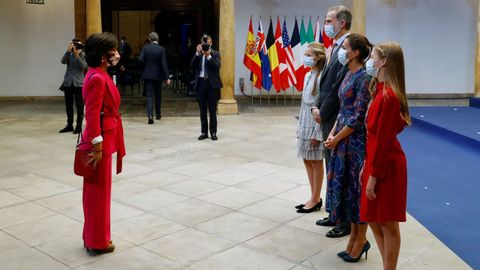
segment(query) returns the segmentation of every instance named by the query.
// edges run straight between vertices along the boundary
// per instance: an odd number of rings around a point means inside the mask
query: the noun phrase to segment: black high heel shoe
[[[310,213],[315,211],[319,211],[321,208],[323,204],[323,202],[321,199],[316,205],[311,208],[307,209],[303,208],[303,207],[297,210],[297,213]]]
[[[296,209],[300,209],[304,207],[306,205],[304,204],[300,204],[295,206]]]
[[[365,258],[367,261],[368,251],[370,248],[371,247],[369,242],[367,241],[363,247],[360,254],[357,258],[354,258],[352,257],[348,254],[341,258],[346,262],[350,262],[355,263],[359,261],[363,254],[364,252],[365,254]]]
[[[346,251],[342,251],[338,253],[337,252],[337,256],[341,258],[342,258],[347,255],[348,255],[350,254]]]

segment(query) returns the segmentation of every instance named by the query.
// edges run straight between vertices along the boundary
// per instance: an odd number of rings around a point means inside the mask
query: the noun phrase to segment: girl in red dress
[[[406,222],[406,202],[407,180],[406,158],[396,135],[401,132],[405,126],[411,123],[405,90],[404,61],[402,49],[396,42],[385,42],[375,46],[372,51],[371,58],[366,65],[367,71],[373,78],[370,87],[372,101],[367,114],[367,139],[365,161],[361,177],[362,181],[362,189],[360,217],[363,222],[368,222],[373,232],[382,257],[384,270],[396,269],[400,248],[400,233],[399,222]]]
[[[87,39],[85,48],[86,58],[89,68],[85,78],[82,92],[85,103],[85,113],[86,125],[83,131],[81,148],[85,150],[91,150],[92,159],[90,161],[97,170],[93,177],[84,177],[83,188],[83,198],[84,222],[83,235],[84,245],[89,252],[99,254],[113,252],[115,248],[111,240],[110,225],[110,214],[112,171],[112,154],[117,152],[117,173],[121,172],[122,166],[122,159],[125,153],[122,122],[119,114],[120,98],[119,91],[106,71],[108,67],[116,65],[120,57],[116,49],[117,45],[116,37],[110,33],[103,33],[99,34],[93,34]]]

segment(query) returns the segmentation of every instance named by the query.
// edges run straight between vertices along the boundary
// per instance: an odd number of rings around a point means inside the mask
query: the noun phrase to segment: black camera
[[[84,48],[84,45],[83,44],[78,42],[74,42],[73,44],[76,50],[79,50]]]
[[[203,43],[202,46],[202,51],[205,52],[209,51],[211,46],[209,46],[211,45],[207,43]]]
[[[208,41],[208,35],[206,34],[205,33],[202,37],[202,41],[203,43],[207,43]]]

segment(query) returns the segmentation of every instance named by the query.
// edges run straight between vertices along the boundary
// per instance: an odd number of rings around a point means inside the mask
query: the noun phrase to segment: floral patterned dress
[[[334,134],[338,134],[346,125],[354,130],[349,136],[339,142],[337,146],[333,149],[331,159],[328,165],[326,210],[330,213],[330,220],[337,223],[344,222],[351,222],[356,223],[360,222],[360,209],[361,187],[359,175],[364,159],[366,134],[365,121],[365,117],[370,97],[368,88],[371,77],[366,74],[365,68],[362,68],[353,73],[349,71],[346,75],[339,89],[340,110],[337,118],[337,122]]]

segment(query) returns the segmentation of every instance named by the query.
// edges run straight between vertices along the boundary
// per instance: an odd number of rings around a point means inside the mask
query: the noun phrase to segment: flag
[[[277,92],[281,90],[281,84],[279,61],[278,53],[276,47],[275,40],[273,32],[273,26],[272,19],[270,19],[270,22],[267,37],[266,43],[268,50],[268,56],[270,63],[270,64],[272,83],[275,88]]]
[[[317,17],[315,25],[314,38],[315,41],[318,42],[323,43],[322,36],[322,28],[320,26],[320,22],[318,17]]]
[[[297,19],[295,17],[295,22],[290,43],[290,45],[292,48],[294,59],[294,69],[296,81],[295,86],[298,91],[302,91],[303,89],[303,79],[305,78],[301,78],[300,79],[299,74],[303,73],[303,57],[304,55],[302,51],[302,44],[301,44],[299,28]]]
[[[308,26],[307,37],[306,35],[307,39],[307,44],[315,41],[313,29],[311,17],[310,17]]]
[[[286,25],[286,18],[283,23],[282,32],[282,39],[285,58],[286,64],[286,68],[282,73],[281,71],[282,84],[282,88],[285,90],[293,85],[295,85],[297,81],[296,79],[295,72],[295,61],[293,51],[290,42]]]
[[[295,73],[297,80],[297,84],[295,85],[297,89],[297,90],[302,91],[304,86],[304,81],[305,75],[309,70],[310,72],[310,68],[304,66],[303,63],[303,57],[308,45],[308,38],[304,23],[304,22],[303,18],[301,23],[300,30],[300,36],[301,50],[299,54],[300,56],[301,54],[301,67],[297,69],[296,69]]]
[[[277,52],[279,64],[279,68],[280,88],[277,88],[277,93],[281,90],[285,90],[282,77],[281,74],[284,73],[287,68],[287,65],[285,53],[283,45],[282,32],[281,26],[279,17],[277,17],[277,21],[275,33],[275,45]]]
[[[262,83],[262,74],[261,63],[257,48],[257,44],[254,35],[252,23],[252,19],[250,18],[249,28],[247,38],[245,52],[243,62],[246,67],[251,71],[252,75],[252,83],[256,88],[261,89]]]
[[[268,52],[265,40],[265,35],[263,31],[263,26],[261,21],[260,19],[256,38],[257,44],[258,52],[260,56],[262,72],[262,87],[268,91],[270,90],[272,85],[271,74],[270,64],[268,56]]]

